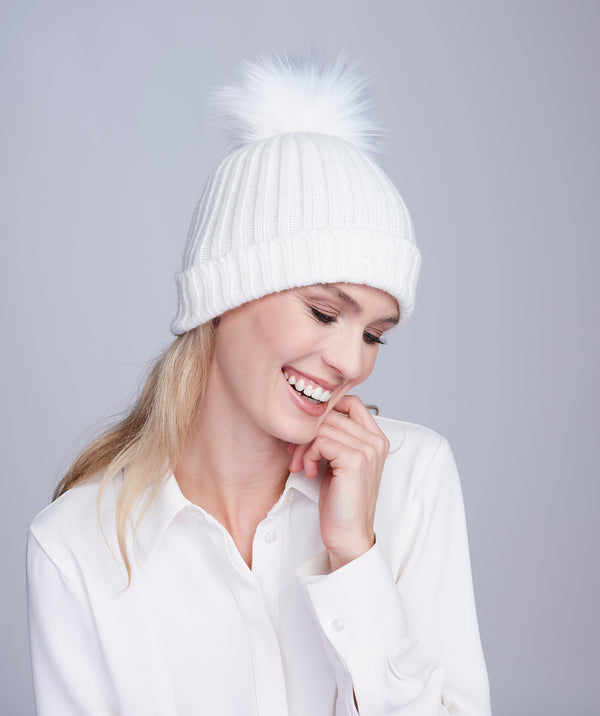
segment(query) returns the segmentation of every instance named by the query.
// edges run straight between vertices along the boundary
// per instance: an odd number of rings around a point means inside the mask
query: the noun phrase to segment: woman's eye
[[[311,312],[316,319],[322,323],[327,324],[334,322],[336,320],[335,316],[330,315],[324,313],[313,307],[310,307]]]
[[[382,337],[368,332],[363,332],[363,338],[364,342],[368,344],[375,344],[384,345],[386,342]]]

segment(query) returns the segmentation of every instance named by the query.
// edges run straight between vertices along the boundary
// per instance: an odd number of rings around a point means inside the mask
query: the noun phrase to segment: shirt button
[[[286,503],[289,504],[293,502],[294,498],[294,493],[290,491],[287,495],[286,498]]]
[[[278,538],[278,536],[276,532],[272,531],[268,531],[265,535],[265,540],[268,544],[272,544],[276,542]]]
[[[337,618],[332,621],[332,626],[333,630],[337,632],[341,632],[345,627],[346,624],[343,618]]]

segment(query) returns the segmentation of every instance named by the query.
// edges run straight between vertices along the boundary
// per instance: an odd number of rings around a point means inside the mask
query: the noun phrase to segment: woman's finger
[[[378,450],[377,436],[358,425],[351,420],[338,415],[338,416],[320,426],[318,436],[310,443],[295,446],[289,468],[291,473],[300,472],[303,468],[308,477],[315,477],[318,473],[320,460],[324,458],[330,460],[338,456],[338,451],[345,448],[370,454],[372,450]],[[327,438],[331,444],[335,443],[339,446],[339,450],[325,455],[318,449],[319,438]]]
[[[320,433],[312,443],[308,444],[302,454],[302,461],[301,465],[307,477],[312,478],[316,477],[319,473],[321,462],[323,459],[330,463],[334,460],[339,460],[343,451],[350,449],[349,446],[331,436]]]
[[[338,412],[334,410],[329,413],[321,426],[320,431],[329,427],[335,428],[348,434],[360,440],[369,440],[372,436],[376,434],[373,430],[370,430],[357,422],[346,414]]]
[[[301,472],[304,466],[304,455],[310,446],[312,444],[310,443],[295,445],[292,453],[292,457],[290,462],[289,469],[291,473],[296,473]]]
[[[378,425],[370,412],[358,396],[354,395],[345,395],[335,405],[332,412],[344,414],[370,432],[380,433],[381,431]]]
[[[368,443],[375,446],[378,451],[385,457],[389,450],[389,441],[360,400],[358,398],[358,405],[353,401],[348,401],[345,406],[351,412],[345,417],[337,411],[333,411],[326,417],[328,418],[325,424],[336,427],[352,435],[357,439]],[[363,409],[367,414],[366,419],[358,423],[357,416],[364,417]]]

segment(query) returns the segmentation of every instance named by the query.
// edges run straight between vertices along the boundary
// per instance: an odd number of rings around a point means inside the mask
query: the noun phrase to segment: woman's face
[[[222,314],[216,333],[214,353],[207,388],[212,404],[230,413],[233,425],[250,427],[287,442],[302,444],[312,440],[324,416],[338,400],[371,374],[383,334],[397,323],[399,316],[397,300],[383,291],[362,285],[340,283],[315,285],[268,295]]]

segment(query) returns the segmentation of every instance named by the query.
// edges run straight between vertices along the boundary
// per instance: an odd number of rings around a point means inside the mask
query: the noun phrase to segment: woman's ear
[[[220,316],[219,316],[212,318],[212,323],[213,329],[216,329],[218,326],[220,322]]]

